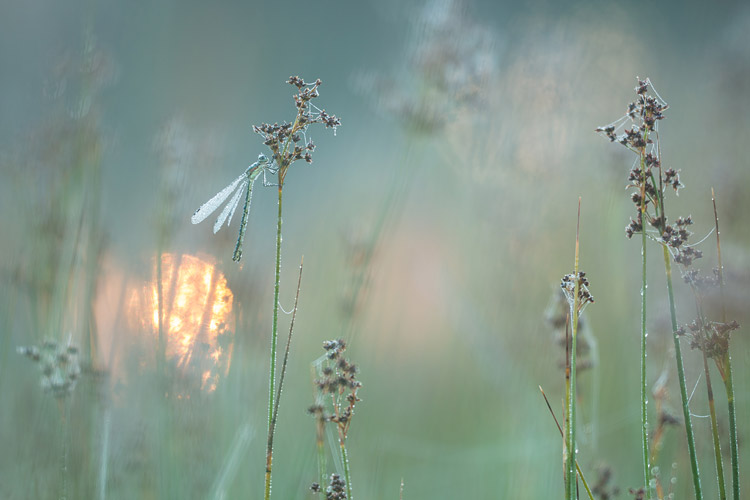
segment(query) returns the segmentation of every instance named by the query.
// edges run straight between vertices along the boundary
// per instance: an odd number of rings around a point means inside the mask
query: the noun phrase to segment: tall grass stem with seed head
[[[647,223],[667,234],[663,192],[666,185],[670,185],[676,190],[681,186],[677,172],[673,169],[662,172],[657,123],[664,118],[663,112],[669,105],[657,94],[648,78],[642,80],[638,77],[637,99],[630,104],[625,115],[609,125],[597,128],[597,132],[604,133],[611,141],[620,143],[639,157],[638,168],[631,170],[629,179],[631,183],[628,187],[639,188],[631,197],[637,208],[637,220],[632,220],[626,229],[628,238],[640,232],[642,248],[642,293],[641,342],[641,405],[644,478],[646,498],[651,498],[647,416],[646,383],[646,287],[646,257]],[[665,240],[662,245],[664,258],[676,360],[695,496],[699,500],[703,498],[687,393],[683,363],[679,339],[672,282],[671,256]],[[618,137],[617,132],[629,119],[632,126]],[[653,169],[659,170],[658,188],[654,177]],[[651,215],[647,209],[650,202],[656,212]],[[650,133],[656,137],[656,144],[650,137]]]
[[[580,282],[578,278],[579,268],[579,236],[580,214],[580,199],[579,197],[578,214],[578,220],[576,234],[574,273],[576,279],[574,293],[574,300],[571,313],[571,318],[570,379],[570,389],[568,405],[568,432],[567,455],[568,481],[568,494],[569,500],[577,499],[577,485],[575,468],[576,456],[576,387],[577,383],[576,378],[576,359],[577,341],[578,317]]]
[[[273,440],[275,429],[275,422],[278,404],[276,390],[276,362],[278,331],[278,321],[281,262],[283,187],[288,169],[294,161],[304,159],[308,164],[312,162],[311,152],[316,148],[311,140],[306,142],[304,146],[296,145],[311,123],[320,123],[335,130],[340,123],[339,119],[314,106],[310,101],[318,96],[318,88],[322,82],[318,79],[313,84],[307,84],[300,77],[293,76],[286,82],[298,88],[298,93],[294,96],[297,114],[292,124],[275,125],[263,124],[254,127],[254,131],[264,136],[264,142],[272,151],[272,160],[277,166],[278,201],[275,264],[274,295],[269,377],[268,428],[268,444],[266,456],[264,499],[269,500],[271,496],[272,465],[273,457]],[[290,150],[291,143],[294,143],[294,148]]]
[[[589,300],[593,301],[585,286],[584,273],[579,272],[580,235],[580,208],[581,200],[579,197],[576,233],[574,274],[565,276],[562,282],[562,286],[569,301],[571,322],[571,336],[569,358],[569,381],[567,393],[566,412],[565,460],[566,478],[565,482],[566,488],[566,500],[573,500],[578,498],[576,471],[576,374],[576,366],[577,334],[580,313]]]
[[[276,392],[276,368],[281,261],[283,189],[286,175],[291,164],[300,159],[312,164],[312,154],[316,145],[306,137],[306,132],[309,125],[318,123],[335,130],[341,123],[339,119],[309,102],[319,96],[318,88],[322,83],[320,79],[308,84],[298,76],[291,76],[286,83],[298,88],[294,98],[297,113],[293,123],[272,124],[264,123],[253,127],[253,131],[263,137],[264,143],[272,152],[270,159],[261,153],[257,161],[229,185],[196,210],[191,219],[193,225],[202,222],[231,196],[230,200],[221,213],[214,226],[214,232],[218,231],[225,221],[230,221],[239,201],[242,190],[246,193],[239,233],[233,256],[234,261],[240,261],[242,254],[242,246],[254,183],[262,173],[265,186],[267,173],[278,175],[276,185],[278,193],[272,329],[269,368],[268,419],[268,442],[265,471],[264,500],[270,500],[273,454],[273,443],[280,391]],[[304,138],[302,145],[297,144]]]
[[[337,480],[337,485],[342,493],[346,491],[346,497],[332,497],[353,499],[353,493],[346,441],[356,405],[360,400],[357,394],[362,385],[357,379],[358,368],[342,355],[346,348],[346,341],[339,339],[324,342],[323,347],[327,353],[313,363],[316,373],[319,377],[314,382],[317,392],[315,402],[307,411],[316,418],[317,433],[319,446],[319,455],[323,455],[320,444],[325,423],[329,422],[335,425],[338,436],[338,450],[331,453],[338,453],[344,473],[344,481]],[[323,493],[320,486],[329,482],[325,480],[320,483],[314,483],[313,492]],[[320,467],[319,476],[324,479],[324,472]],[[319,460],[319,467],[323,466],[323,460]],[[325,410],[330,407],[330,411]]]

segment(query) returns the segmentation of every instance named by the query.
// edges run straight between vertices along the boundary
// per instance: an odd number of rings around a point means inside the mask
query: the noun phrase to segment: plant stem
[[[646,228],[647,220],[646,187],[646,155],[644,146],[641,150],[640,154],[641,180],[641,211],[640,215],[641,221],[642,249],[642,281],[641,296],[642,300],[641,319],[641,382],[640,386],[642,447],[644,476],[644,488],[647,500],[651,498],[651,489],[649,485],[650,475],[650,467],[648,437],[647,398],[647,311],[647,241]],[[648,130],[644,135],[644,140],[648,143]]]
[[[278,415],[279,405],[287,368],[293,332],[296,316],[301,285],[303,263],[303,259],[300,265],[297,290],[295,298],[290,327],[281,367],[278,386],[271,419],[268,432],[267,449],[267,484],[270,484],[270,474],[273,446],[275,431]]]
[[[588,484],[577,460],[576,461],[576,467],[578,475],[588,495],[590,500],[594,500],[593,494]],[[556,424],[561,436],[564,436],[563,430],[559,423],[545,394],[541,386],[538,386],[541,392],[549,410]]]
[[[740,500],[739,466],[738,457],[737,427],[736,424],[736,413],[734,397],[733,384],[731,365],[731,358],[728,352],[725,356],[724,363],[726,367],[726,377],[724,381],[727,395],[729,418],[730,444],[732,475],[733,499]]]
[[[111,411],[109,405],[105,410],[102,426],[102,440],[99,461],[99,471],[97,481],[98,500],[105,500],[106,496],[108,477],[109,451],[109,444],[111,429]]]
[[[731,365],[731,357],[727,351],[720,362],[725,369],[720,371],[724,382],[727,395],[730,429],[730,445],[732,476],[733,500],[740,500],[739,468],[738,457],[738,449],[736,423],[736,411],[734,401],[733,381]],[[712,201],[714,212],[717,246],[718,275],[720,291],[720,300],[722,308],[722,322],[727,323],[724,295],[724,289],[723,268],[721,254],[719,223],[714,190],[712,187]]]
[[[673,292],[671,262],[671,257],[667,246],[663,244],[663,251],[670,309],[671,322],[680,389],[683,413],[688,444],[695,496],[696,500],[702,500],[702,490],[700,480],[699,468],[697,459],[687,392],[681,348],[679,339],[674,296]]]
[[[580,217],[580,199],[579,197],[575,253],[574,276],[575,283],[573,304],[571,306],[571,331],[570,364],[570,385],[567,409],[568,413],[566,466],[567,470],[567,477],[566,482],[567,486],[566,499],[573,500],[577,498],[576,463],[576,451],[575,447],[576,427],[576,346],[580,300],[579,296],[581,281],[579,274],[579,239]]]
[[[347,452],[345,444],[345,438],[342,437],[340,440],[340,449],[345,478],[347,495],[347,500],[353,500],[351,484],[350,476],[350,472]]]
[[[270,359],[269,390],[268,421],[268,429],[269,435],[266,459],[265,482],[264,499],[269,500],[271,497],[271,483],[273,448],[273,438],[274,428],[273,421],[275,402],[276,353],[277,349],[279,297],[281,258],[282,226],[282,184],[283,182],[280,176],[278,190],[278,204],[275,271],[274,297],[272,331],[272,337]]]
[[[726,500],[726,491],[723,466],[716,414],[715,405],[708,364],[707,357],[703,352],[703,357],[704,371],[707,388],[707,392],[710,414],[715,457],[715,461],[720,500]]]
[[[710,416],[712,432],[712,436],[714,447],[715,463],[720,500],[726,500],[726,490],[723,465],[716,413],[714,397],[708,363],[708,358],[704,350],[703,353],[703,362]],[[702,303],[702,297],[696,287],[691,285],[692,290],[695,298],[697,316],[701,326],[701,335],[705,337],[708,333],[707,328],[708,323],[703,312]]]

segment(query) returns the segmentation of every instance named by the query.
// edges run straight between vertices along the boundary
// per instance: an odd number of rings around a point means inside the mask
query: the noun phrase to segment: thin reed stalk
[[[648,389],[647,370],[647,267],[647,237],[645,229],[645,222],[647,218],[646,176],[646,154],[645,149],[648,142],[648,129],[644,133],[644,146],[639,150],[641,175],[642,182],[640,184],[641,191],[640,196],[641,202],[640,211],[641,223],[643,227],[641,234],[642,277],[641,298],[641,337],[640,348],[641,354],[640,361],[641,365],[640,376],[641,430],[644,477],[644,487],[647,499],[651,499],[651,490],[649,486],[650,478],[650,467],[648,437],[647,393]]]
[[[674,227],[668,225],[664,209],[664,188],[670,185],[676,192],[681,186],[678,172],[672,168],[662,171],[657,123],[665,117],[663,113],[669,106],[656,92],[648,78],[639,80],[635,90],[638,97],[629,106],[626,114],[611,124],[595,129],[613,142],[617,142],[639,156],[638,166],[630,171],[628,187],[638,188],[637,192],[632,193],[631,198],[637,209],[637,220],[632,220],[626,228],[626,236],[630,238],[640,232],[642,247],[642,290],[641,345],[641,406],[644,478],[646,498],[651,498],[647,416],[646,341],[647,336],[646,325],[647,284],[646,279],[646,257],[647,227],[653,227],[660,233],[663,251],[678,376],[696,500],[703,499],[694,440],[676,317],[676,311],[673,292],[670,247],[680,254],[677,261],[684,264],[700,255],[689,245],[682,246],[688,233],[683,227],[692,223],[690,218],[677,220]],[[629,122],[632,126],[618,135],[618,131]],[[649,202],[654,208],[653,214],[648,211]],[[658,170],[658,184],[653,173]],[[649,137],[650,133],[655,135],[656,141]]]
[[[732,475],[732,482],[733,500],[740,500],[739,468],[735,402],[734,397],[733,381],[731,363],[731,358],[728,348],[721,360],[720,366],[725,367],[720,372],[726,389],[729,415],[730,448]],[[721,252],[719,223],[714,190],[712,187],[712,201],[714,214],[717,248],[718,276],[722,314],[722,322],[727,324],[726,309],[724,295],[724,279]]]
[[[670,310],[670,317],[673,334],[673,341],[679,381],[682,407],[689,453],[694,490],[696,500],[702,500],[703,496],[694,437],[685,376],[676,313],[676,308],[673,287],[671,263],[671,255],[667,244],[663,243],[662,246]],[[664,193],[662,183],[661,150],[659,146],[658,152],[659,186],[656,199],[656,209],[657,219],[666,222]]]
[[[731,366],[731,357],[728,352],[724,358],[723,362],[727,368],[724,381],[727,395],[729,416],[730,446],[732,473],[732,482],[733,500],[740,500],[739,466],[737,434],[736,413]]]
[[[593,494],[577,460],[575,464],[578,476],[580,479],[585,489],[590,500],[594,500]],[[561,437],[564,437],[564,433],[562,428],[559,423],[550,404],[548,399],[541,386],[538,386],[541,392],[548,408],[553,418],[560,433]]]
[[[283,183],[280,176],[278,190],[278,202],[276,247],[275,270],[274,298],[270,360],[269,387],[268,420],[268,443],[266,457],[264,499],[269,500],[271,497],[271,486],[273,451],[273,435],[275,430],[274,419],[274,412],[276,396],[275,392],[276,360],[278,329],[279,294],[280,282],[281,256],[282,228],[282,191]]]
[[[726,500],[726,489],[723,464],[717,421],[714,398],[709,369],[707,355],[703,353],[704,376],[705,376],[708,400],[714,450],[715,463],[720,500]]]
[[[269,428],[267,446],[267,463],[266,474],[267,486],[270,486],[270,478],[273,444],[276,424],[278,416],[279,405],[287,368],[291,344],[298,305],[301,284],[303,265],[303,258],[300,264],[298,281],[290,327],[281,368],[280,373],[279,382],[273,408],[272,417],[270,421]]]
[[[344,471],[344,474],[346,486],[347,500],[353,500],[352,487],[351,485],[350,470],[347,451],[345,443],[345,437],[340,437],[340,454]]]
[[[581,280],[579,276],[579,253],[580,207],[581,200],[579,197],[575,250],[574,277],[574,295],[571,304],[571,331],[570,354],[570,379],[566,422],[567,420],[566,465],[567,474],[566,483],[566,500],[572,500],[577,499],[576,459],[576,349],[577,334],[580,305]]]
[[[671,324],[673,333],[673,337],[682,405],[683,414],[690,459],[694,490],[696,500],[702,500],[703,497],[694,439],[686,382],[685,378],[683,360],[680,343],[679,328],[677,323],[675,302],[673,290],[671,262],[671,256],[667,246],[663,244],[663,251],[668,294],[670,311]]]

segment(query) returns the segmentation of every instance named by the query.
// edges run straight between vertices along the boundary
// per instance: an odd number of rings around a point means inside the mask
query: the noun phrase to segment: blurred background
[[[613,472],[604,492],[641,485],[639,426],[640,242],[624,238],[632,208],[625,185],[633,154],[593,132],[624,114],[638,77],[649,77],[670,107],[660,129],[664,165],[679,169],[685,189],[668,200],[670,217],[693,214],[696,242],[712,230],[711,186],[716,190],[727,279],[727,314],[746,326],[732,340],[744,491],[750,489],[748,307],[750,303],[750,173],[747,162],[750,104],[750,8],[740,2],[506,2],[453,0],[352,2],[134,2],[41,0],[0,4],[0,386],[0,498],[261,498],[264,467],[277,191],[256,185],[241,265],[231,261],[238,223],[213,235],[210,221],[191,226],[192,212],[244,171],[265,148],[251,126],[295,119],[289,75],[323,81],[316,104],[343,120],[337,132],[313,126],[307,134],[317,145],[313,164],[294,163],[285,182],[281,304],[288,311],[293,305],[298,264],[304,254],[304,276],[277,432],[273,489],[275,498],[306,498],[316,475],[315,421],[305,412],[314,399],[311,370],[325,339],[345,338],[363,385],[347,441],[356,498],[397,499],[403,479],[403,498],[558,498],[562,491],[562,441],[537,387],[543,386],[558,417],[562,409],[564,347],[552,321],[561,276],[573,270],[577,198],[581,197],[581,260],[597,302],[587,308],[579,388],[580,462],[592,485],[606,469]],[[658,423],[662,410],[680,415],[662,261],[650,261],[649,382],[668,390],[652,400],[650,422]],[[707,499],[716,491],[701,358],[684,344],[689,388],[700,382],[691,403]],[[678,499],[693,497],[683,430],[667,427],[657,465]],[[686,285],[677,282],[679,322],[692,321],[695,307]],[[720,426],[727,454],[726,400],[714,370]],[[700,266],[709,271],[716,265],[714,239],[708,238]],[[282,315],[282,340],[290,317]],[[330,473],[341,466],[331,457]]]

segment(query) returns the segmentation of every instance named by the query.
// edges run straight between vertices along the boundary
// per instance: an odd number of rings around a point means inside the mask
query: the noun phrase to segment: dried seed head
[[[594,299],[588,289],[589,281],[585,277],[585,272],[580,271],[577,276],[573,274],[564,275],[561,281],[561,287],[568,301],[571,311],[575,303],[575,293],[576,285],[578,285],[578,313],[582,312],[585,307],[588,303],[593,303]]]
[[[272,159],[279,169],[280,181],[282,184],[287,170],[292,163],[298,160],[302,160],[312,164],[312,153],[314,146],[311,141],[307,141],[306,134],[309,125],[317,123],[323,124],[327,128],[332,128],[335,134],[337,128],[341,123],[339,119],[314,105],[311,101],[319,96],[318,88],[322,82],[318,79],[312,83],[307,83],[301,78],[297,76],[291,76],[287,82],[297,88],[298,92],[294,97],[297,116],[292,123],[285,122],[281,124],[276,123],[272,124],[264,123],[253,127],[253,131],[263,137],[263,142],[272,152]],[[296,144],[305,138],[306,146],[302,147]]]
[[[308,413],[318,417],[319,422],[324,420],[336,424],[341,436],[346,437],[356,403],[361,401],[356,393],[363,385],[356,379],[357,367],[342,356],[346,346],[343,340],[332,340],[324,342],[323,347],[326,353],[318,362],[318,378],[315,382],[318,392],[315,404],[308,409]]]
[[[49,392],[58,398],[66,397],[74,389],[80,374],[80,368],[77,357],[78,351],[77,347],[71,345],[67,346],[61,346],[53,340],[44,340],[41,350],[35,346],[22,346],[17,348],[17,352],[25,356],[34,362],[40,364],[41,379],[40,383],[45,392]]]

